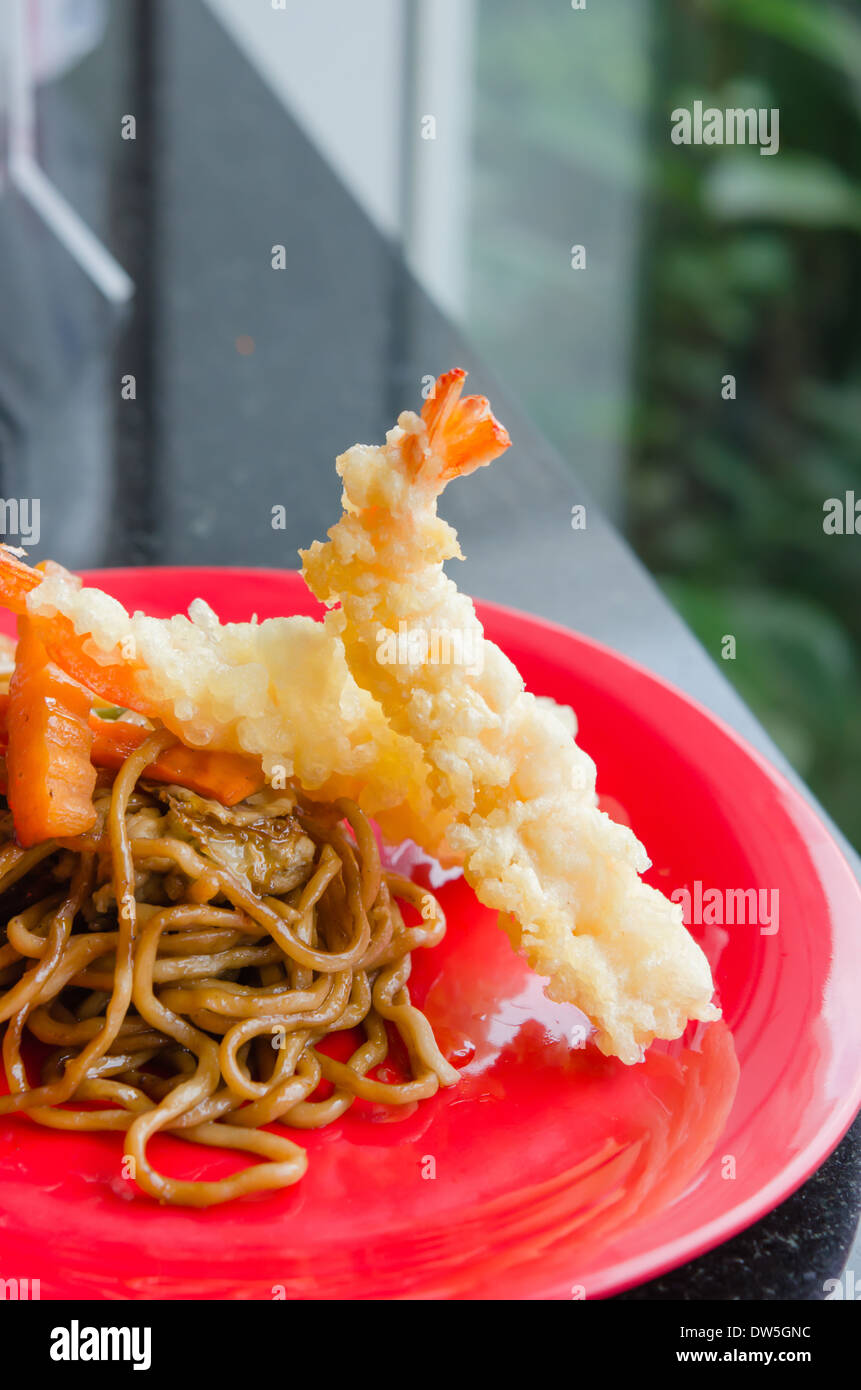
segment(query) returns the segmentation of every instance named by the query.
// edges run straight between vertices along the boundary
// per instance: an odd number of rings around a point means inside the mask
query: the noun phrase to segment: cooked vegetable
[[[104,664],[86,651],[85,646],[89,635],[79,635],[68,618],[58,614],[49,618],[37,616],[33,620],[51,658],[65,671],[97,696],[111,703],[147,716],[156,714],[155,705],[140,692],[137,678],[141,667],[118,654],[112,664]]]
[[[247,877],[255,892],[276,895],[288,892],[307,877],[315,855],[314,843],[303,831],[291,808],[261,805],[241,807],[231,811],[192,793],[178,790],[160,794],[169,806],[167,824],[171,834],[191,839],[204,854],[240,877]]]
[[[90,758],[94,735],[89,723],[90,696],[51,662],[29,619],[20,616],[15,668],[11,678],[6,715],[8,734],[7,766],[8,798],[19,843],[26,848],[59,836],[75,836],[91,828],[97,818],[92,798],[97,776]]]
[[[178,743],[160,754],[156,760],[145,768],[142,776],[146,779],[183,786],[206,797],[212,797],[226,806],[231,806],[260,790],[266,784],[259,761],[247,755],[190,748]],[[94,736],[92,758],[96,767],[118,770],[127,756],[142,744],[152,731],[140,725],[123,720],[105,721],[100,716],[90,715],[89,724]]]
[[[121,719],[128,711],[124,708],[116,705],[98,707],[95,712],[99,719],[104,720],[112,721]]]
[[[266,784],[259,761],[247,755],[190,748],[179,744],[166,750],[144,770],[143,777],[149,780],[186,787],[202,796],[214,798],[223,805],[231,806],[260,790]],[[118,770],[127,756],[138,748],[153,731],[143,725],[120,719],[104,719],[104,712],[90,713],[87,699],[88,726],[92,739],[89,756],[94,768]],[[0,752],[4,749],[8,739],[10,697],[0,693]],[[6,789],[0,769],[0,793]]]

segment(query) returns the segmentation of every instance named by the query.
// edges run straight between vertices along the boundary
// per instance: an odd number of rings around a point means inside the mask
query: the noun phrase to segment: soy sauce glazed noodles
[[[2,818],[0,906],[7,924],[0,954],[0,1019],[7,1021],[2,1054],[10,1095],[0,1098],[0,1114],[23,1109],[40,1124],[62,1129],[121,1130],[138,1186],[163,1201],[202,1207],[300,1180],[308,1163],[302,1146],[264,1127],[279,1121],[299,1130],[322,1127],[341,1117],[357,1098],[396,1106],[429,1096],[458,1077],[440,1053],[426,1019],[409,1001],[411,951],[435,945],[446,931],[443,914],[434,896],[382,867],[374,834],[365,816],[351,801],[310,805],[293,791],[262,790],[229,808],[184,788],[147,779],[176,736],[157,730],[126,758],[110,785],[94,792],[95,825],[76,839],[48,840],[26,849],[16,844],[11,813]],[[163,1129],[212,1147],[245,1151],[264,1161],[218,1181],[183,1181],[156,1171],[147,1155],[148,1140]],[[372,1073],[389,1056],[389,1027],[400,1036],[409,1062],[410,1078],[398,1084],[376,1080]],[[358,1027],[365,1037],[345,1063],[326,1056],[316,1045],[329,1034]],[[21,1050],[26,1034],[45,1046],[40,1083],[31,1087]],[[418,924],[406,926],[401,903],[418,909]],[[314,1098],[322,1080],[332,1084],[326,1099]]]
[[[116,601],[50,562],[35,568],[0,546],[0,602],[18,617],[18,645],[5,653],[9,694],[0,693],[0,746],[6,808],[0,816],[0,1022],[9,1095],[0,1097],[0,1116],[21,1110],[46,1127],[121,1130],[138,1186],[163,1201],[205,1206],[298,1181],[307,1166],[298,1131],[332,1123],[358,1100],[401,1106],[458,1080],[409,994],[411,951],[437,944],[446,926],[436,899],[382,866],[373,827],[393,846],[409,838],[463,876],[554,999],[575,1003],[593,1023],[591,1044],[627,1066],[639,1062],[654,1039],[677,1039],[689,1021],[718,1018],[708,961],[683,924],[681,908],[641,878],[650,861],[632,830],[610,820],[598,807],[594,763],[578,745],[573,714],[526,690],[517,668],[485,636],[472,604],[444,571],[444,561],[460,555],[456,534],[437,513],[438,498],[450,482],[492,462],[510,443],[484,397],[462,397],[464,371],[441,376],[419,415],[404,410],[382,446],[355,446],[337,460],[345,509],[327,538],[302,553],[304,578],[328,612],[322,623],[298,616],[224,624],[200,598],[170,620],[129,613]],[[154,1169],[148,1143],[159,1130],[252,1155],[249,1165],[219,1181],[182,1181]],[[431,635],[457,632],[475,658],[469,665],[427,659]],[[381,658],[380,639],[406,630],[424,640],[394,660]],[[356,1028],[359,1042],[346,1061],[327,1055],[327,1037]],[[404,1079],[391,1084],[378,1073],[392,1046],[407,1059]]]

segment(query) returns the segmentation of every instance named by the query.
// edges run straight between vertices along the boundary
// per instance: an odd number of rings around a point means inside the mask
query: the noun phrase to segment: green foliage
[[[861,485],[861,17],[839,0],[621,0],[573,14],[563,0],[480,0],[472,325],[499,367],[510,375],[544,427],[627,529],[634,545],[709,650],[850,837],[861,844],[861,604],[861,536],[829,536],[822,531],[823,503]],[[779,108],[780,149],[769,157],[741,147],[672,145],[669,113],[696,100],[706,105]],[[589,241],[589,274],[571,273],[565,252],[572,241]],[[608,486],[622,435],[628,469]],[[721,662],[720,639],[736,635],[736,660]],[[736,378],[736,399],[721,398],[722,377]],[[641,247],[636,274],[629,264],[634,238]],[[630,292],[639,298],[630,314],[619,304]],[[627,352],[634,338],[633,401]]]
[[[778,589],[727,584],[703,586],[693,581],[664,580],[665,591],[728,677],[758,713],[782,751],[809,783],[826,789],[829,807],[837,822],[852,826],[857,815],[858,768],[861,763],[861,718],[856,714],[860,672],[846,627],[819,602]],[[735,659],[723,659],[724,639],[731,634],[735,639]]]
[[[809,156],[787,154],[778,162],[771,156],[766,162],[754,155],[732,153],[716,161],[710,173],[704,180],[703,195],[705,210],[717,218],[748,221],[762,219],[789,225],[827,228],[846,227],[857,230],[861,227],[861,192],[852,180],[826,161]]]
[[[825,499],[861,489],[861,279],[859,275],[861,111],[861,25],[832,0],[719,0],[695,7],[678,0],[664,8],[655,117],[656,140],[640,320],[639,381],[629,512],[635,545],[713,656],[720,660],[723,636],[736,636],[736,658],[722,667],[847,833],[861,842],[861,695],[859,583],[861,579],[861,536],[825,536],[822,526]],[[739,104],[726,95],[746,88],[782,114],[780,152],[767,158],[747,150],[668,146],[656,133],[666,111],[695,97],[718,106]],[[729,372],[737,379],[737,399],[721,399],[721,377]]]

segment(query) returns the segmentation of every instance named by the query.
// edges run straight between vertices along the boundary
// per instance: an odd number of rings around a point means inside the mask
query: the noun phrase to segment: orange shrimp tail
[[[7,545],[0,545],[0,604],[18,615],[25,614],[27,594],[42,581],[43,574],[21,561]]]
[[[35,615],[30,619],[34,631],[43,643],[50,659],[63,672],[103,699],[150,717],[157,715],[155,705],[141,694],[136,677],[142,668],[141,664],[126,660],[119,652],[114,660],[106,664],[99,662],[85,651],[86,635],[78,635],[69,619],[60,613],[50,617]],[[22,562],[9,547],[0,544],[0,605],[21,616],[27,614],[27,595],[42,582],[44,575],[39,567],[34,568]]]
[[[487,398],[480,396],[461,397],[467,373],[458,367],[440,376],[435,384],[434,392],[422,408],[422,418],[427,428],[429,444],[435,455],[443,460],[440,476],[443,485],[455,476],[464,476],[494,460],[510,446],[511,440],[506,430],[494,416]]]

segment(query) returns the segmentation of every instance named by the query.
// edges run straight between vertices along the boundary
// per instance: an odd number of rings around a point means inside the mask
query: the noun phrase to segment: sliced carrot
[[[97,819],[92,797],[97,777],[90,756],[94,736],[89,724],[90,695],[52,663],[29,618],[19,617],[15,670],[11,677],[6,715],[8,732],[7,769],[9,803],[19,843],[25,848],[59,836],[75,836],[91,828]]]
[[[158,714],[155,705],[138,690],[137,675],[144,668],[119,656],[109,664],[103,664],[83,650],[89,634],[77,635],[70,619],[58,614],[49,618],[35,616],[33,621],[52,661],[64,671],[100,698],[149,717],[154,717]]]
[[[167,749],[152,763],[145,768],[142,776],[151,780],[182,785],[205,796],[214,798],[227,806],[233,805],[262,788],[266,784],[259,760],[243,754],[191,748],[178,744]],[[91,715],[90,727],[94,735],[92,754],[94,764],[99,767],[118,769],[129,755],[151,734],[151,730],[124,720],[106,721]]]
[[[252,756],[204,749],[194,749],[178,744],[162,753],[155,762],[147,766],[142,775],[149,780],[179,784],[230,807],[266,785],[260,762]],[[90,755],[94,768],[116,772],[130,754],[136,750],[152,730],[125,720],[105,720],[91,713],[88,722],[93,739]],[[0,693],[0,756],[5,750],[8,738],[9,695]],[[6,790],[0,765],[0,795]]]

